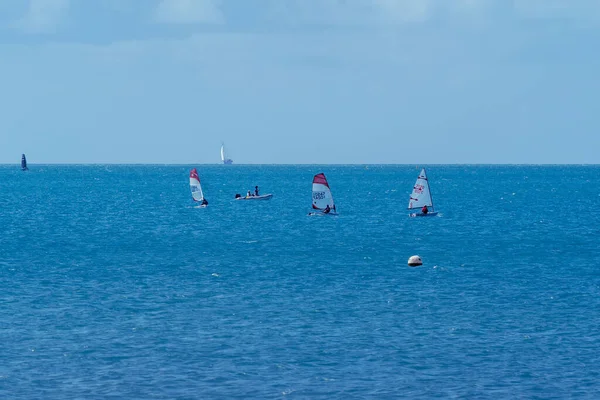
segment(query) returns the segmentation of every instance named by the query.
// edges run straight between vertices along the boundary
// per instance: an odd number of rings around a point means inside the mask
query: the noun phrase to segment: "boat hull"
[[[236,198],[236,200],[270,200],[273,196],[273,194],[267,194],[265,195],[256,196],[252,196],[240,197]]]
[[[330,211],[332,212],[326,213],[325,213],[321,211],[315,211],[307,213],[309,214],[307,215],[311,216],[316,216],[314,215],[321,216],[325,216],[329,215],[333,216],[337,216],[340,215],[336,212]]]
[[[408,215],[411,217],[426,217],[437,216],[438,214],[438,212],[429,212],[426,214],[424,214],[420,212],[418,213],[412,213]]]

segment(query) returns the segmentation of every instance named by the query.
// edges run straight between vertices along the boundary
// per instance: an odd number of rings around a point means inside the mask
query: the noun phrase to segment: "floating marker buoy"
[[[417,266],[421,266],[422,264],[422,260],[420,256],[416,255],[412,256],[408,259],[408,266],[414,267]]]

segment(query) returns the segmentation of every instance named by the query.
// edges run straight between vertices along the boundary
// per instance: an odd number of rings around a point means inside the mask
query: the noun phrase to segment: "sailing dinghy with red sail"
[[[338,215],[329,185],[325,176],[323,173],[316,174],[313,179],[312,190],[312,207],[314,211],[308,214],[311,215]]]
[[[198,174],[196,168],[193,168],[190,172],[190,188],[193,200],[200,203],[199,207],[206,207],[208,204],[207,200],[204,197]]]

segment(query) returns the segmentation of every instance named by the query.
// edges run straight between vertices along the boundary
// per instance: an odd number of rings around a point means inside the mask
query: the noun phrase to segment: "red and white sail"
[[[196,168],[193,168],[190,172],[190,188],[192,196],[194,200],[199,202],[203,200],[204,196],[202,190],[199,177]]]
[[[312,191],[312,208],[315,209],[321,210],[325,209],[328,204],[331,209],[335,208],[334,207],[334,202],[331,191],[326,178],[324,174],[321,173],[314,176],[313,180]]]
[[[421,208],[425,205],[433,209],[433,205],[432,198],[427,177],[424,169],[422,169],[413,188],[409,201],[408,209],[412,209]]]

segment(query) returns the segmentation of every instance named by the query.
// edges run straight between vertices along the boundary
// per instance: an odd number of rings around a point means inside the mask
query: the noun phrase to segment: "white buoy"
[[[416,255],[412,256],[408,259],[408,266],[414,267],[417,266],[421,266],[422,264],[422,260],[420,256]]]

